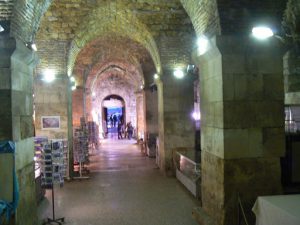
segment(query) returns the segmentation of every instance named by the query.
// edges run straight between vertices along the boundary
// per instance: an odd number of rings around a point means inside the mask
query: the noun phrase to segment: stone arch
[[[25,43],[32,42],[34,41],[36,33],[39,28],[40,23],[41,19],[44,14],[48,9],[52,2],[52,0],[33,0],[29,1],[14,1],[13,8],[10,8],[12,15],[10,29],[11,36],[12,36],[21,40]]]
[[[68,74],[71,74],[76,61],[76,58],[81,49],[88,43],[97,38],[109,35],[112,39],[115,36],[128,37],[133,40],[139,43],[146,48],[149,52],[152,58],[155,65],[157,71],[160,72],[161,66],[159,54],[158,49],[152,35],[151,34],[146,26],[137,19],[133,13],[134,12],[123,10],[127,8],[120,2],[117,3],[114,2],[103,5],[103,6],[95,9],[91,12],[83,23],[79,27],[74,39],[71,44],[69,53],[68,64]]]
[[[180,0],[182,4],[190,18],[194,27],[197,36],[202,36],[200,35],[207,34],[212,35],[221,33],[221,29],[220,20],[218,9],[217,0],[200,1],[196,0]]]

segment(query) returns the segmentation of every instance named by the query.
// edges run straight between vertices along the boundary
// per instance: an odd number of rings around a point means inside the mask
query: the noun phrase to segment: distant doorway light
[[[50,69],[46,69],[44,72],[44,75],[43,80],[49,83],[52,83],[50,82],[54,81],[55,77],[55,73],[54,70]]]
[[[260,40],[264,40],[268,38],[273,36],[274,34],[271,28],[264,26],[257,26],[252,29],[252,35],[256,38]]]

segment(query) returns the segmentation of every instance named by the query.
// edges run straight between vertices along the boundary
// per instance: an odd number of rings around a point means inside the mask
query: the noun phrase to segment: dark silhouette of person
[[[128,124],[127,122],[127,129],[128,139],[130,140],[132,138],[133,132],[133,127],[130,121]]]
[[[122,134],[122,123],[120,122],[119,121],[117,126],[118,134],[118,139],[123,139]]]
[[[116,115],[114,113],[113,118],[113,125],[115,128],[117,124],[117,120],[118,120]]]

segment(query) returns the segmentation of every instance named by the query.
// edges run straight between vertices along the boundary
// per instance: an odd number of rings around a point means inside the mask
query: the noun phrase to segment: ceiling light
[[[184,76],[184,74],[182,70],[180,69],[176,69],[174,72],[174,76],[179,79],[182,79]]]
[[[0,32],[3,32],[4,30],[4,29],[0,24]]]
[[[44,74],[44,78],[43,80],[49,83],[53,81],[55,78],[55,74],[53,70],[49,69],[48,69],[46,70],[45,70]]]
[[[274,34],[271,28],[263,26],[257,26],[259,27],[254,27],[252,30],[252,35],[256,38],[262,40],[266,39],[273,36]]]
[[[197,41],[198,51],[199,55],[202,55],[206,53],[208,49],[209,44],[209,40],[206,38],[208,37],[202,36],[200,37],[199,37]]]

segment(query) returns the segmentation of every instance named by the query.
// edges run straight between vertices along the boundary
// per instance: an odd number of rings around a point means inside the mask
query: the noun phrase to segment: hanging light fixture
[[[252,35],[256,38],[260,40],[264,40],[268,38],[273,36],[274,34],[271,28],[270,28],[266,26],[257,26],[252,29]]]
[[[178,69],[175,69],[174,73],[173,73],[176,78],[178,79],[182,79],[183,78],[185,74],[184,73],[181,69],[177,68]]]
[[[55,73],[54,70],[50,69],[47,69],[44,71],[43,80],[49,83],[52,83],[50,82],[54,81],[55,77]]]

